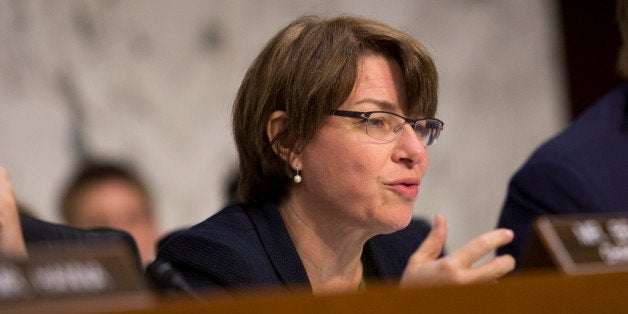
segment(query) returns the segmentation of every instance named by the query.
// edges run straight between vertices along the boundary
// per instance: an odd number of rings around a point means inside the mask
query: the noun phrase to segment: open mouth
[[[401,181],[392,182],[388,185],[391,190],[400,195],[404,198],[413,199],[417,197],[418,193],[419,182],[414,180],[399,180]]]

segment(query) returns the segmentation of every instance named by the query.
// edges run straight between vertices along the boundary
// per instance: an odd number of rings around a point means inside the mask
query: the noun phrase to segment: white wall
[[[230,130],[230,107],[244,72],[263,44],[289,21],[303,14],[333,15],[347,13],[374,17],[411,33],[431,51],[441,75],[439,117],[446,122],[441,141],[430,149],[430,166],[414,213],[429,220],[437,212],[445,214],[450,226],[449,251],[460,246],[470,238],[494,227],[509,177],[539,143],[565,126],[564,99],[556,11],[549,1],[406,0],[402,1],[290,1],[286,0],[190,1],[147,0],[125,1],[22,1],[0,1],[0,164],[10,169],[18,197],[44,218],[56,221],[56,195],[77,159],[72,140],[73,129],[79,129],[90,154],[132,161],[153,186],[163,230],[193,224],[220,209],[223,183],[236,161]],[[79,108],[84,120],[73,125],[73,108]]]

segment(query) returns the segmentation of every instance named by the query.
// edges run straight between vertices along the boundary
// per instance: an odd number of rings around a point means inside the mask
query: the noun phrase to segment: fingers
[[[471,283],[474,282],[483,282],[492,281],[497,279],[503,276],[513,270],[515,266],[515,262],[514,258],[510,255],[505,255],[497,256],[488,262],[477,267],[472,270],[468,273],[467,281]]]
[[[494,251],[495,249],[508,243],[514,238],[514,233],[508,229],[497,229],[481,235],[471,241],[455,252],[446,257],[449,260],[447,264],[452,268],[457,268],[458,272],[452,271],[452,273],[457,273],[454,283],[459,284],[464,284],[494,281],[514,269],[515,265],[515,261],[513,257],[509,255],[498,256],[483,264],[477,267],[473,267],[473,264],[486,255]]]
[[[15,206],[15,200],[14,196],[13,189],[8,172],[6,169],[0,166],[0,214],[4,214],[13,207]],[[5,209],[6,206],[10,209]]]
[[[514,259],[509,255],[498,256],[486,263],[477,267],[472,266],[475,262],[498,247],[508,243],[513,239],[514,235],[512,231],[507,229],[499,229],[488,232],[476,238],[455,252],[442,258],[438,258],[443,248],[447,233],[445,220],[442,216],[438,215],[435,220],[433,229],[423,243],[411,257],[408,263],[400,281],[400,287],[415,286],[454,285],[494,281],[514,269],[515,263]]]
[[[512,241],[514,237],[514,233],[508,229],[496,229],[481,235],[471,241],[458,250],[449,255],[448,257],[458,260],[463,265],[469,267],[484,256],[498,248]]]
[[[447,231],[446,220],[441,214],[436,215],[432,229],[426,238],[411,258],[413,263],[421,264],[427,262],[435,260],[441,255],[447,236]]]
[[[5,187],[6,189],[5,185],[9,185],[10,187],[10,180],[9,175],[7,170],[1,166],[0,167],[0,189],[1,187],[4,191]]]
[[[27,256],[27,253],[21,230],[20,222],[12,185],[7,170],[0,166],[0,256],[16,258],[23,258]]]

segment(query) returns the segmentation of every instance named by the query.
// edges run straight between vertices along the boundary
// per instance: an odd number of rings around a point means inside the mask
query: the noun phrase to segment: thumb
[[[442,215],[438,214],[435,217],[432,229],[424,241],[411,257],[414,263],[422,264],[423,263],[435,260],[439,257],[442,252],[447,236],[447,228],[445,219]]]

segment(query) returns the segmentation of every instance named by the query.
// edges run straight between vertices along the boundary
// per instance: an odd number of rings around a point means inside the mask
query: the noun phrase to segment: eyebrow
[[[389,110],[391,111],[399,107],[387,101],[384,101],[371,98],[364,98],[354,103],[357,105],[367,103],[371,103],[377,105],[381,109],[385,110]]]

